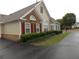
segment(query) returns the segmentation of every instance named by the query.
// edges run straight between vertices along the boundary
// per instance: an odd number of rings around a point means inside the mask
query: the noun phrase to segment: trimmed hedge
[[[36,33],[25,34],[22,34],[21,37],[20,42],[27,42],[28,41],[37,39],[41,37],[45,37],[43,36],[54,34],[54,35],[62,33],[62,31],[50,31],[46,32]]]

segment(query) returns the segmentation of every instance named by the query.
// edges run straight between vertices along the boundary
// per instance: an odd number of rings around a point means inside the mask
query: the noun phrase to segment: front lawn
[[[63,34],[59,34],[51,37],[50,38],[37,41],[36,41],[31,44],[38,46],[48,46],[53,45],[59,42],[66,37],[69,33],[70,32],[64,32]]]

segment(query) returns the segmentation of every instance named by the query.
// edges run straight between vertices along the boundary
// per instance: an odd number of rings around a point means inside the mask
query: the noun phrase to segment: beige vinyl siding
[[[0,39],[1,37],[1,23],[0,25]]]
[[[47,22],[48,26],[48,30],[50,30],[49,20],[50,20],[47,12],[45,7],[43,3],[42,3],[37,7],[36,7],[35,11],[37,12],[41,19],[42,17],[45,18],[41,20],[46,20],[46,22],[42,22],[42,24]],[[43,11],[43,13],[39,12],[42,10],[40,8],[42,7]],[[44,28],[42,28],[42,31],[44,31]],[[43,24],[42,27],[44,27]]]
[[[4,28],[3,34],[11,34],[16,35],[20,35],[20,25],[18,21],[14,21],[16,22],[12,22],[4,24],[3,28]]]
[[[49,17],[46,10],[45,6],[41,3],[36,9],[36,10],[39,14],[40,15],[44,17],[45,17],[46,20],[49,21]],[[40,12],[41,8],[40,10],[41,6],[43,10],[43,13]]]

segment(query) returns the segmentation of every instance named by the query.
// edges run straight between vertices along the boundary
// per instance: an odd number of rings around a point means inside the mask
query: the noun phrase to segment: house
[[[74,28],[78,28],[79,30],[79,22],[77,22],[71,27]]]
[[[51,26],[51,30],[56,30],[57,31],[61,30],[60,27],[60,23],[53,18],[51,16],[50,22]]]
[[[49,13],[43,1],[44,0],[39,0],[41,1],[38,1],[35,3],[25,8],[13,13],[9,15],[2,15],[1,13],[0,18],[0,38],[9,39],[13,41],[18,41],[19,40],[21,35],[24,34],[32,33],[35,32],[40,33],[38,32],[50,31],[54,29],[51,29],[51,26],[52,22],[50,25],[50,21],[51,19]],[[56,21],[55,24],[57,24]]]

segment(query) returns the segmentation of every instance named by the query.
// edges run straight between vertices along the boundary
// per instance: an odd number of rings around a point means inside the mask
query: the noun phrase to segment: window
[[[26,17],[23,17],[23,19],[26,19]]]
[[[36,19],[34,15],[31,15],[30,18],[30,20],[36,21]]]
[[[55,30],[53,29],[54,27],[52,24],[51,26],[51,30]]]
[[[47,32],[48,30],[48,28],[44,28],[44,32]]]
[[[36,24],[36,32],[40,32],[40,24]]]
[[[40,12],[43,13],[43,7],[40,6]]]
[[[26,23],[25,26],[26,33],[30,33],[31,31],[31,24],[30,23]]]
[[[58,25],[56,23],[56,30],[58,30]]]
[[[58,27],[58,30],[60,30],[60,24]]]
[[[44,31],[47,32],[48,30],[48,25],[44,25]]]

